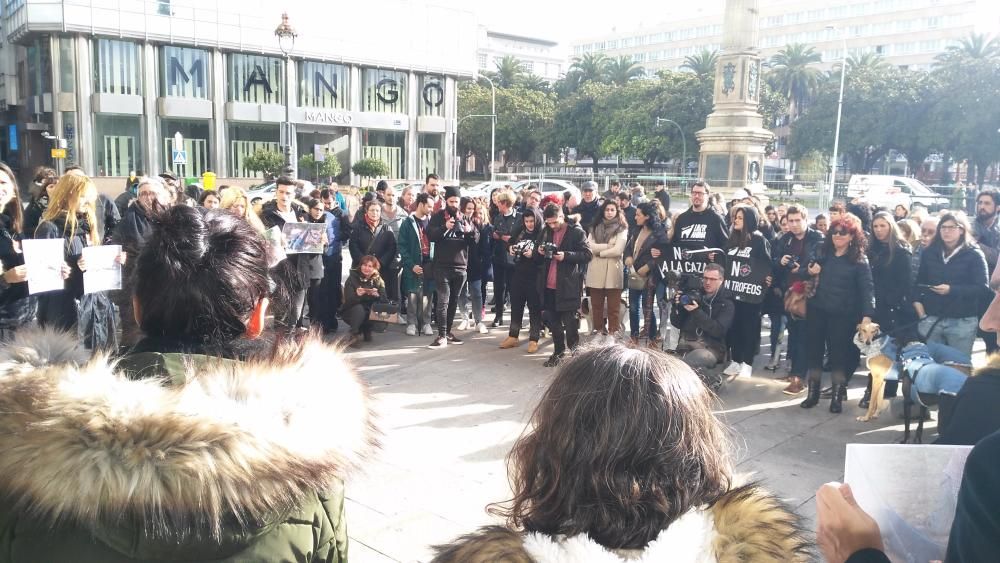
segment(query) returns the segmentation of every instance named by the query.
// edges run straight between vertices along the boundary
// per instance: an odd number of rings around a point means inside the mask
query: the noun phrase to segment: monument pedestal
[[[726,10],[724,53],[720,56],[716,71],[713,113],[707,117],[706,128],[695,133],[700,145],[699,174],[713,187],[732,190],[763,182],[763,167],[766,145],[772,141],[774,135],[763,127],[763,116],[758,112],[761,74],[761,62],[755,46],[758,26],[757,2],[750,0],[728,0]]]

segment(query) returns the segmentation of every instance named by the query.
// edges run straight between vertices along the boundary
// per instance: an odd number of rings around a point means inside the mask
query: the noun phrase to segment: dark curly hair
[[[710,505],[730,489],[732,467],[725,430],[712,411],[712,396],[688,365],[662,353],[631,348],[619,344],[582,349],[560,368],[533,414],[529,431],[517,441],[507,459],[513,499],[488,507],[489,513],[506,518],[512,528],[552,535],[586,534],[606,548],[642,549],[689,509]]]
[[[831,222],[826,236],[823,242],[822,251],[822,255],[826,257],[833,256],[835,252],[833,244],[833,232],[840,230],[846,230],[851,236],[851,241],[847,251],[847,257],[854,264],[866,259],[867,237],[861,227],[861,221],[854,215],[849,213],[843,214],[837,219]]]

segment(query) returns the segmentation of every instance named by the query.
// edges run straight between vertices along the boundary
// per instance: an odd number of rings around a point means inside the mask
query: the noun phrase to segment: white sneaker
[[[723,372],[726,375],[730,376],[734,376],[739,374],[741,370],[741,364],[734,361],[727,366]]]
[[[752,365],[746,364],[744,362],[741,366],[738,376],[739,378],[743,379],[752,377]]]
[[[415,325],[413,324],[408,324],[406,330],[406,334],[410,336],[416,336],[417,334],[417,330]]]
[[[467,330],[468,326],[468,320],[464,318],[463,319],[459,324],[458,323],[457,330],[462,331]]]
[[[399,314],[398,317],[398,323],[402,325],[404,325],[408,324],[407,322],[407,318],[405,314]]]
[[[488,329],[485,324],[486,323],[480,322],[477,325],[477,329],[480,334],[488,334]]]
[[[435,334],[430,324],[424,324],[423,329],[423,335],[427,336],[431,336]]]

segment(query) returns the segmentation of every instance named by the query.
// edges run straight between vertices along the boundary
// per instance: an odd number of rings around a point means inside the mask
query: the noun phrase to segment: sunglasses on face
[[[838,236],[848,236],[850,233],[846,230],[840,229],[836,229],[838,230],[833,230],[832,229],[831,234]]]

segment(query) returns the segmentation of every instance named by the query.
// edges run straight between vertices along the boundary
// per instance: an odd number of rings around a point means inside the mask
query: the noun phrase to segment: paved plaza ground
[[[352,562],[429,561],[432,552],[429,546],[446,542],[481,525],[498,521],[486,513],[486,504],[509,498],[504,459],[554,372],[541,365],[551,352],[551,340],[545,339],[539,353],[527,355],[526,340],[518,350],[499,350],[498,345],[507,330],[495,329],[488,336],[464,331],[465,344],[441,350],[426,349],[431,337],[407,337],[397,325],[384,334],[376,334],[374,342],[349,355],[371,387],[384,436],[382,453],[369,465],[366,473],[348,482],[348,515]],[[720,393],[717,413],[731,428],[740,477],[760,480],[812,521],[815,515],[814,494],[820,484],[842,478],[846,442],[887,443],[901,439],[902,423],[885,412],[872,424],[854,420],[862,411],[856,405],[863,392],[865,377],[855,376],[843,414],[828,413],[828,399],[809,411],[797,406],[804,396],[790,397],[781,393],[784,383],[762,368],[768,357],[759,357],[752,378],[728,383]],[[925,442],[933,439],[934,423],[925,424]]]

